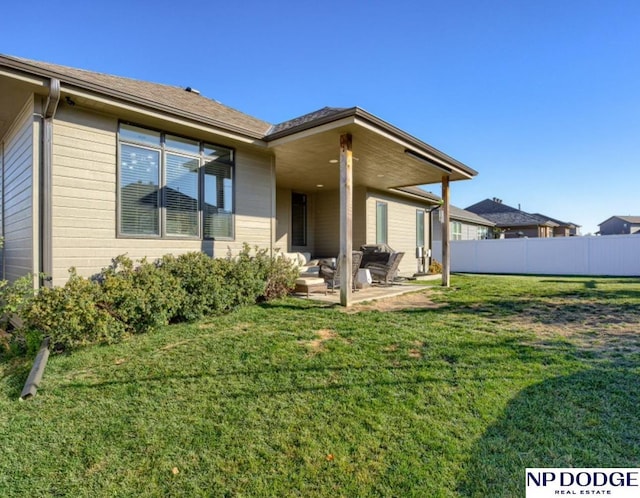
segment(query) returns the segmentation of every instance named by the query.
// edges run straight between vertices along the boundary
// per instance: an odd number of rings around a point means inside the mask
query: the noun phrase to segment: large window
[[[213,238],[228,239],[233,238],[233,150],[127,124],[121,124],[119,136],[119,233],[126,236],[163,237]]]
[[[297,193],[292,193],[292,207],[291,218],[292,246],[307,246],[307,197],[305,194]]]
[[[378,201],[376,203],[376,244],[387,244],[387,234],[388,218],[387,203]]]

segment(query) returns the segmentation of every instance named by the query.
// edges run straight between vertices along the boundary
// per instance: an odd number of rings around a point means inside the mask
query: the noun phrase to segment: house
[[[64,284],[73,265],[81,275],[91,275],[108,264],[113,256],[126,253],[133,259],[202,250],[215,257],[239,251],[244,243],[266,248],[308,252],[315,256],[341,255],[342,262],[350,267],[351,251],[363,244],[386,242],[398,251],[415,249],[428,229],[427,212],[439,201],[405,187],[440,182],[447,209],[451,181],[471,179],[476,171],[400,129],[358,107],[338,108],[330,107],[275,125],[248,115],[199,94],[196,90],[147,82],[9,56],[0,56],[0,141],[2,165],[1,214],[4,241],[3,274],[11,280],[28,273],[50,275],[48,282],[34,278],[34,286]],[[341,303],[349,305],[351,274],[343,272]],[[448,284],[447,261],[442,283]],[[416,263],[407,257],[406,271]]]
[[[494,229],[496,225],[494,222],[470,211],[451,205],[449,215],[451,228],[450,229],[450,240],[479,240],[483,239],[494,238]],[[443,221],[442,210],[433,211],[433,241],[441,241],[441,228]]]
[[[553,229],[553,236],[556,237],[577,236],[580,235],[580,225],[570,222],[563,221],[553,218],[547,216],[539,213],[535,213],[532,215],[543,221],[549,221],[554,223],[558,225]]]
[[[466,208],[467,210],[477,214],[495,223],[495,227],[501,230],[506,238],[531,237],[546,237],[561,236],[566,234],[563,228],[567,223],[555,221],[551,218],[542,215],[538,215],[527,213],[519,209],[503,204],[501,199],[494,198],[481,201]]]
[[[600,229],[598,233],[600,235],[630,234],[640,233],[640,216],[612,216],[598,225]]]

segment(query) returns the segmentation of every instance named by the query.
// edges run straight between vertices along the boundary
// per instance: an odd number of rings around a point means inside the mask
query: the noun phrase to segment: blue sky
[[[611,215],[640,215],[640,4],[637,0],[552,0],[342,1],[210,1],[170,2],[165,0],[92,2],[61,0],[52,4],[40,0],[3,5],[0,53],[168,84],[197,87],[204,95],[275,124],[325,106],[348,107],[356,105],[401,128],[477,170],[481,173],[472,181],[452,184],[452,202],[462,208],[486,198],[498,197],[510,205],[583,225],[583,233],[592,232]],[[440,194],[438,184],[430,188]]]

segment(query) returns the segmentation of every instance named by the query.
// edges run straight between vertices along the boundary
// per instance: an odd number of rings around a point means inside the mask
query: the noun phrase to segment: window
[[[416,247],[425,247],[425,210],[416,210]]]
[[[451,240],[461,240],[462,238],[462,223],[458,221],[451,221]]]
[[[122,123],[119,130],[119,234],[127,236],[207,238],[233,239],[233,150],[185,138]]]
[[[378,201],[376,203],[376,244],[387,244],[387,227],[388,223],[387,208],[387,203]]]
[[[478,239],[487,239],[489,238],[489,234],[488,227],[484,226],[478,226],[477,229],[477,233]]]
[[[292,193],[291,216],[292,246],[307,246],[307,197],[305,194],[297,193]]]

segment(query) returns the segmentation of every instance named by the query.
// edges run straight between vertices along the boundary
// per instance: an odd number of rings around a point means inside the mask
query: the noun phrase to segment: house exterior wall
[[[488,228],[490,235],[491,233],[492,227],[487,227],[483,225],[474,224],[467,221],[459,220],[451,217],[451,222],[455,221],[461,223],[461,240],[478,240],[482,239],[479,232],[480,228]],[[442,241],[442,224],[440,221],[440,210],[437,211],[434,211],[433,218],[433,232],[432,236],[434,241]]]
[[[315,222],[313,230],[315,243],[313,253],[314,257],[334,257],[338,255],[340,248],[340,199],[339,190],[329,190],[327,191],[319,192],[315,194]]]
[[[290,189],[278,188],[276,190],[276,222],[274,247],[277,248],[282,252],[289,252],[289,235],[291,224],[291,195],[292,191]]]
[[[118,119],[114,117],[62,106],[56,114],[53,129],[52,219],[53,283],[57,285],[66,282],[69,267],[75,266],[80,275],[91,275],[108,265],[113,257],[125,253],[133,259],[147,258],[154,259],[168,253],[176,254],[202,250],[215,256],[225,256],[230,248],[234,253],[241,249],[243,242],[262,247],[270,247],[272,236],[272,204],[271,161],[268,155],[260,155],[247,148],[236,148],[235,186],[235,239],[231,241],[204,241],[200,240],[127,238],[117,236],[117,139]],[[211,136],[210,141],[220,142]]]
[[[368,191],[366,199],[366,244],[376,244],[376,203],[379,201],[387,203],[387,215],[388,219],[387,234],[387,244],[396,251],[405,253],[399,268],[400,274],[412,275],[418,270],[418,264],[415,254],[417,244],[416,235],[416,211],[420,209],[424,210],[427,206],[426,204],[406,198],[395,197],[378,191]],[[428,239],[429,227],[429,216],[425,215],[425,239]]]
[[[2,145],[3,186],[2,197],[4,252],[4,278],[11,281],[30,273],[34,275],[34,283],[39,267],[39,256],[36,245],[39,227],[38,206],[36,200],[39,178],[38,174],[40,142],[40,120],[35,114],[37,104],[32,95],[25,103],[6,135],[1,139]]]
[[[620,218],[616,217],[611,218],[600,225],[600,235],[606,235],[629,234],[634,233],[640,230],[640,225],[636,224],[630,223]]]

